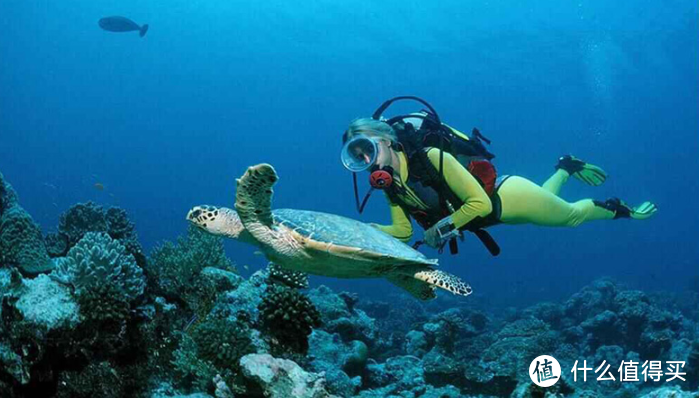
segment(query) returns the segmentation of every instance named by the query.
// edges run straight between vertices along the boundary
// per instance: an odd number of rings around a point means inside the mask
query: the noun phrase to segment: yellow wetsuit
[[[500,222],[507,224],[529,223],[547,226],[576,226],[586,221],[602,219],[613,219],[615,213],[595,205],[591,199],[581,200],[570,204],[556,195],[569,177],[568,173],[559,169],[542,187],[522,177],[511,176],[502,183],[497,193],[501,200],[501,209]],[[443,158],[443,175],[448,186],[464,204],[451,215],[455,227],[459,229],[477,217],[485,217],[492,212],[492,202],[480,184],[462,164],[450,154],[445,152]],[[381,230],[403,241],[411,240],[413,230],[409,212],[398,204],[392,203],[389,198],[392,225],[375,225]],[[400,171],[394,181],[403,188],[400,200],[423,210],[426,206],[408,186],[407,182],[409,177],[407,159],[403,152],[399,152]],[[427,154],[430,161],[435,167],[439,167],[440,150],[436,148],[428,148]]]

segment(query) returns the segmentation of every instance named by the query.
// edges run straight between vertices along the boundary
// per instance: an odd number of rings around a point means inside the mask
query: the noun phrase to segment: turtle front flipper
[[[274,222],[271,209],[272,187],[278,180],[276,172],[270,164],[260,164],[248,168],[244,175],[237,181],[236,200],[235,207],[239,217],[245,228],[257,242],[253,242],[262,247],[266,254],[274,253],[283,256],[293,256],[300,253],[300,244],[286,233],[278,230]],[[268,247],[272,249],[269,253],[264,247]]]
[[[466,296],[472,294],[473,290],[470,286],[458,277],[440,270],[422,270],[415,273],[413,277],[418,280],[426,283],[435,287],[443,289],[457,295]]]
[[[265,227],[270,228],[273,222],[273,218],[271,212],[271,199],[273,194],[272,187],[278,180],[276,172],[272,166],[268,164],[260,164],[248,168],[245,174],[237,181],[236,200],[235,207],[244,225],[249,229],[248,224],[260,224]]]

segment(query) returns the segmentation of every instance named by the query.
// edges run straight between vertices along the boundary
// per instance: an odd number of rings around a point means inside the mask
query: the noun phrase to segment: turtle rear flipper
[[[464,296],[470,295],[473,291],[471,287],[457,276],[438,270],[427,270],[418,271],[412,276],[417,280],[422,281],[432,286],[449,291],[454,294]]]
[[[432,285],[420,280],[415,279],[414,277],[406,275],[390,275],[385,278],[393,284],[403,289],[414,297],[420,300],[431,300],[436,298],[435,287]]]

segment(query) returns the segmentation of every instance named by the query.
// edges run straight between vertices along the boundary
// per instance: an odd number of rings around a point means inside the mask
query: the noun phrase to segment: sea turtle
[[[290,209],[271,210],[272,187],[279,179],[272,165],[260,164],[249,168],[237,182],[235,210],[207,205],[197,206],[188,211],[187,219],[200,228],[210,233],[240,240],[258,246],[270,261],[285,268],[317,275],[341,278],[370,278],[383,277],[421,300],[436,298],[435,288],[440,288],[458,295],[467,296],[472,293],[471,287],[455,276],[435,269],[437,259],[428,259],[421,253],[389,235],[367,224],[341,216],[319,212]]]

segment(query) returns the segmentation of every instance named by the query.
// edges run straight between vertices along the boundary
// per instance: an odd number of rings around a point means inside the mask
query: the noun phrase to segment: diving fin
[[[560,158],[555,168],[564,170],[572,176],[585,183],[592,186],[598,186],[605,182],[607,177],[607,173],[602,168],[585,162],[571,155],[567,155]]]
[[[627,218],[642,220],[650,218],[658,209],[656,205],[651,202],[647,201],[636,207],[631,207],[618,198],[611,198],[604,202],[598,201],[594,201],[594,204],[599,207],[606,209],[615,213],[614,219]]]

